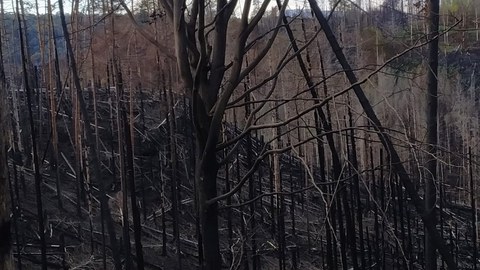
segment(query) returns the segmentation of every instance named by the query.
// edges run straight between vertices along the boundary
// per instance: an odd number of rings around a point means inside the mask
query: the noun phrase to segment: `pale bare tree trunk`
[[[72,99],[73,108],[72,112],[73,116],[73,129],[74,137],[73,141],[75,150],[75,169],[77,185],[77,214],[80,218],[82,214],[81,207],[85,200],[85,188],[86,184],[84,181],[85,174],[83,160],[83,144],[82,139],[83,131],[80,113],[80,106],[79,101],[81,93],[77,92],[72,83],[70,88]],[[78,41],[78,33],[79,25],[78,21],[79,17],[78,12],[78,4],[79,0],[74,0],[72,3],[71,22],[72,44],[75,46],[74,51],[75,55],[73,57],[79,60],[80,51],[77,47]],[[72,77],[70,81],[74,81]]]
[[[53,41],[55,38],[53,28],[53,23],[51,3],[50,0],[47,2],[48,8],[48,37],[49,59],[48,64],[49,76],[48,89],[49,93],[50,111],[51,136],[52,152],[52,164],[51,166],[55,173],[55,180],[57,192],[57,198],[58,206],[61,210],[63,208],[63,204],[62,200],[60,180],[60,172],[58,168],[59,155],[58,142],[57,117],[57,110],[56,93],[60,92],[61,84],[60,80],[53,79],[55,78],[53,77],[59,75],[54,70],[55,55],[54,50],[55,42]]]
[[[480,22],[479,19],[480,21],[478,14],[478,3],[475,7],[475,20],[476,36],[476,40],[478,43],[480,36],[480,31],[479,26]]]
[[[130,270],[133,266],[131,255],[130,235],[129,220],[128,193],[128,189],[126,171],[125,148],[125,144],[127,143],[124,138],[124,120],[122,116],[124,108],[125,109],[122,103],[124,98],[123,80],[119,65],[115,60],[113,60],[116,77],[116,89],[118,97],[117,100],[117,112],[116,116],[118,133],[118,145],[120,176],[122,200],[122,219],[124,251],[125,255],[126,263],[126,268]]]
[[[449,16],[447,10],[443,16],[444,28],[445,30],[446,28],[449,23]],[[447,31],[444,36],[444,43],[447,45],[449,45],[449,31]],[[446,49],[445,50],[446,52]]]
[[[35,5],[37,21],[37,34],[39,45],[41,61],[41,68],[39,72],[36,66],[34,70],[41,73],[41,77],[39,79],[37,74],[35,74],[36,82],[35,84],[37,92],[38,98],[37,102],[38,120],[40,124],[38,126],[39,141],[39,145],[43,145],[43,107],[43,92],[45,80],[45,48],[44,31],[45,27],[41,28],[41,22],[39,12],[38,0],[35,0]]]

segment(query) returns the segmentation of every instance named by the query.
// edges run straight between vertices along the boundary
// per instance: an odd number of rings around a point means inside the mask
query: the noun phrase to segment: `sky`
[[[289,0],[289,9],[298,9],[309,5],[307,0]],[[12,12],[13,10],[14,4],[16,0],[1,0],[4,5],[5,12]],[[47,0],[38,0],[39,8],[39,13],[43,14],[47,12],[46,7]],[[35,13],[35,0],[24,0],[25,5],[32,7],[27,10],[31,13]],[[329,6],[328,4],[329,0],[317,0],[320,7],[325,10],[328,10]],[[66,11],[67,12],[71,10],[72,0],[63,0]],[[269,8],[272,8],[276,6],[276,0],[271,0]],[[58,2],[58,0],[51,0],[55,7]],[[240,0],[238,5],[241,7],[243,4],[244,0]],[[371,0],[372,2],[376,2],[380,3],[384,0]],[[86,3],[88,0],[79,0],[81,4],[82,2]],[[123,0],[129,3],[131,0]],[[141,0],[133,0],[134,2],[138,2]],[[262,2],[261,0],[257,2]],[[344,0],[342,1],[348,1]],[[353,1],[359,1],[355,0]],[[56,12],[56,10],[53,11]]]
[[[295,9],[300,8],[305,6],[308,1],[306,0],[289,0],[289,9]],[[6,12],[12,12],[13,10],[15,0],[0,0],[3,1],[4,7]],[[46,6],[47,0],[38,0],[39,6],[39,13],[46,13]],[[24,4],[32,6],[31,7],[30,13],[35,13],[35,0],[24,0]],[[324,9],[328,9],[328,0],[318,0],[319,6]],[[63,0],[66,10],[70,10],[70,5],[71,7],[72,0]],[[271,0],[270,7],[276,7],[276,0]],[[239,6],[243,6],[243,0],[239,0]],[[55,5],[59,0],[52,0],[52,3]],[[79,0],[82,2],[86,2],[86,0]],[[139,0],[134,0],[134,2],[141,1]],[[130,2],[130,0],[125,1]]]

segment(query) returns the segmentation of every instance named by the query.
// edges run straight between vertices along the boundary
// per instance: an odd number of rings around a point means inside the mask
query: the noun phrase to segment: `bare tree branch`
[[[325,35],[330,44],[348,79],[359,101],[373,126],[379,133],[379,138],[388,152],[395,170],[410,197],[417,211],[421,217],[424,223],[426,228],[431,235],[431,239],[441,255],[443,259],[447,264],[449,269],[456,269],[455,263],[452,255],[437,231],[434,223],[425,216],[424,202],[419,196],[398,155],[391,141],[389,134],[385,132],[381,123],[359,84],[355,74],[353,72],[337,40],[323,14],[317,4],[315,0],[309,0],[310,5],[318,21],[324,30]]]
[[[168,47],[161,44],[152,36],[141,27],[135,19],[132,13],[128,7],[123,0],[119,0],[120,5],[124,8],[127,13],[127,15],[137,31],[146,39],[160,50],[158,51],[171,60],[175,60],[175,57],[171,51],[171,48]]]

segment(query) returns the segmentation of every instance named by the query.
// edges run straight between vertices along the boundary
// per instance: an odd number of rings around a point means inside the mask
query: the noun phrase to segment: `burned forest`
[[[135,1],[113,0],[0,0],[0,270],[27,269],[155,269],[192,270],[409,269],[476,269],[480,268],[478,206],[480,162],[480,0],[139,0]]]

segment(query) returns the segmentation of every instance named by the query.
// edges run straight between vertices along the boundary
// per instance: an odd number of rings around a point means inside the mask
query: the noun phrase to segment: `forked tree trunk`
[[[221,125],[227,105],[235,89],[245,77],[267,54],[280,29],[281,20],[277,20],[277,27],[271,32],[269,42],[248,68],[242,69],[243,61],[248,38],[266,11],[269,2],[264,0],[256,15],[249,20],[252,1],[245,1],[240,24],[240,34],[232,47],[234,52],[233,63],[226,77],[227,36],[228,23],[236,7],[238,1],[217,0],[215,10],[214,31],[207,31],[205,18],[207,14],[206,6],[211,5],[205,1],[193,1],[194,5],[187,8],[187,1],[160,0],[173,26],[177,66],[182,85],[192,99],[192,114],[196,144],[196,157],[195,180],[197,199],[197,204],[201,228],[199,240],[202,239],[203,268],[209,270],[221,269],[218,226],[218,200],[226,198],[237,192],[242,186],[238,186],[220,197],[217,197],[217,174],[219,165],[216,159],[217,147]],[[282,16],[289,1],[285,0],[281,12]],[[208,39],[212,46],[207,41],[207,37],[210,33],[214,36]]]

